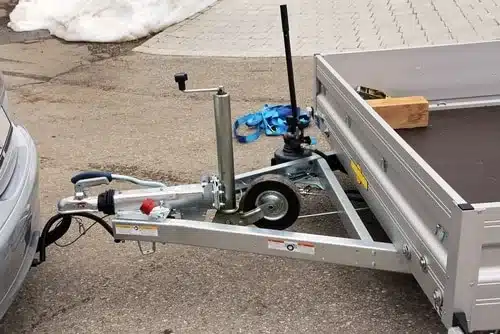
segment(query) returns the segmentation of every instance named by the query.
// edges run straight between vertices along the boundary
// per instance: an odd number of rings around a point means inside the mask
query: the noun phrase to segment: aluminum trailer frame
[[[437,311],[444,325],[452,332],[492,331],[500,329],[500,195],[497,202],[479,203],[468,203],[432,167],[355,92],[354,87],[360,85],[373,87],[393,96],[424,96],[429,100],[431,114],[445,110],[500,105],[500,81],[497,63],[500,52],[500,41],[486,42],[358,52],[318,54],[314,58],[314,94],[316,122],[328,139],[338,158],[358,187],[375,216],[389,236],[398,252],[406,254],[409,269]]]

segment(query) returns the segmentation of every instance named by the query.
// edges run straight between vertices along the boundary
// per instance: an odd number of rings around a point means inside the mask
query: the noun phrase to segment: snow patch
[[[134,40],[160,31],[173,24],[180,22],[213,4],[218,0],[20,0],[10,15],[10,21],[7,26],[17,32],[44,29],[48,30],[51,34],[67,41],[110,42],[118,42]]]

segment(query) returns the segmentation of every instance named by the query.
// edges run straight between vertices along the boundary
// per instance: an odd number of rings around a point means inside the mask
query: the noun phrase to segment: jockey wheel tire
[[[301,196],[298,189],[290,180],[283,176],[275,174],[269,174],[258,177],[249,185],[240,202],[240,208],[245,212],[252,210],[259,206],[263,209],[264,217],[258,221],[253,224],[260,228],[279,230],[283,230],[292,226],[298,218],[301,210],[302,203]]]

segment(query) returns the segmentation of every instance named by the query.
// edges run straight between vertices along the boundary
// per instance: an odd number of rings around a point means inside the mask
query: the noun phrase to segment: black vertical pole
[[[287,9],[287,5],[280,5],[282,26],[285,48],[286,58],[290,96],[292,111],[292,119],[290,119],[289,130],[292,134],[296,134],[297,118],[298,118],[297,111],[297,107],[295,91],[293,70],[291,49],[290,42],[289,29]]]

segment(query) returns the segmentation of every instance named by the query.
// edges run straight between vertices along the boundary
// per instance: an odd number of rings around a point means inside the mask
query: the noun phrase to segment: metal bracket
[[[316,188],[317,189],[324,190],[326,189],[320,181],[319,177],[313,173],[312,173],[308,171],[300,171],[302,172],[292,173],[288,173],[287,176],[293,183],[298,184],[304,185],[308,187]]]
[[[142,255],[147,255],[152,254],[156,252],[156,242],[151,242],[152,245],[150,249],[146,249],[145,251],[141,245],[141,241],[137,241],[139,249]]]
[[[229,225],[248,226],[254,224],[264,217],[264,212],[260,206],[246,212],[241,212],[237,214],[231,213],[226,213],[223,211],[217,211],[214,216],[213,219],[214,222],[221,222]]]
[[[241,214],[240,219],[240,223],[243,225],[251,225],[255,223],[264,217],[264,213],[260,206],[252,210]]]
[[[224,201],[224,192],[221,188],[221,183],[217,177],[216,176],[212,176],[210,180],[210,182],[212,185],[212,192],[214,201],[213,203],[213,207],[217,210],[219,210],[223,208],[225,204]]]
[[[444,228],[441,224],[437,224],[435,229],[434,233],[441,242],[443,242],[447,236],[448,234]]]
[[[375,89],[368,87],[362,86],[358,86],[354,89],[362,98],[366,100],[375,99],[384,99],[388,97],[385,93],[380,90]]]

